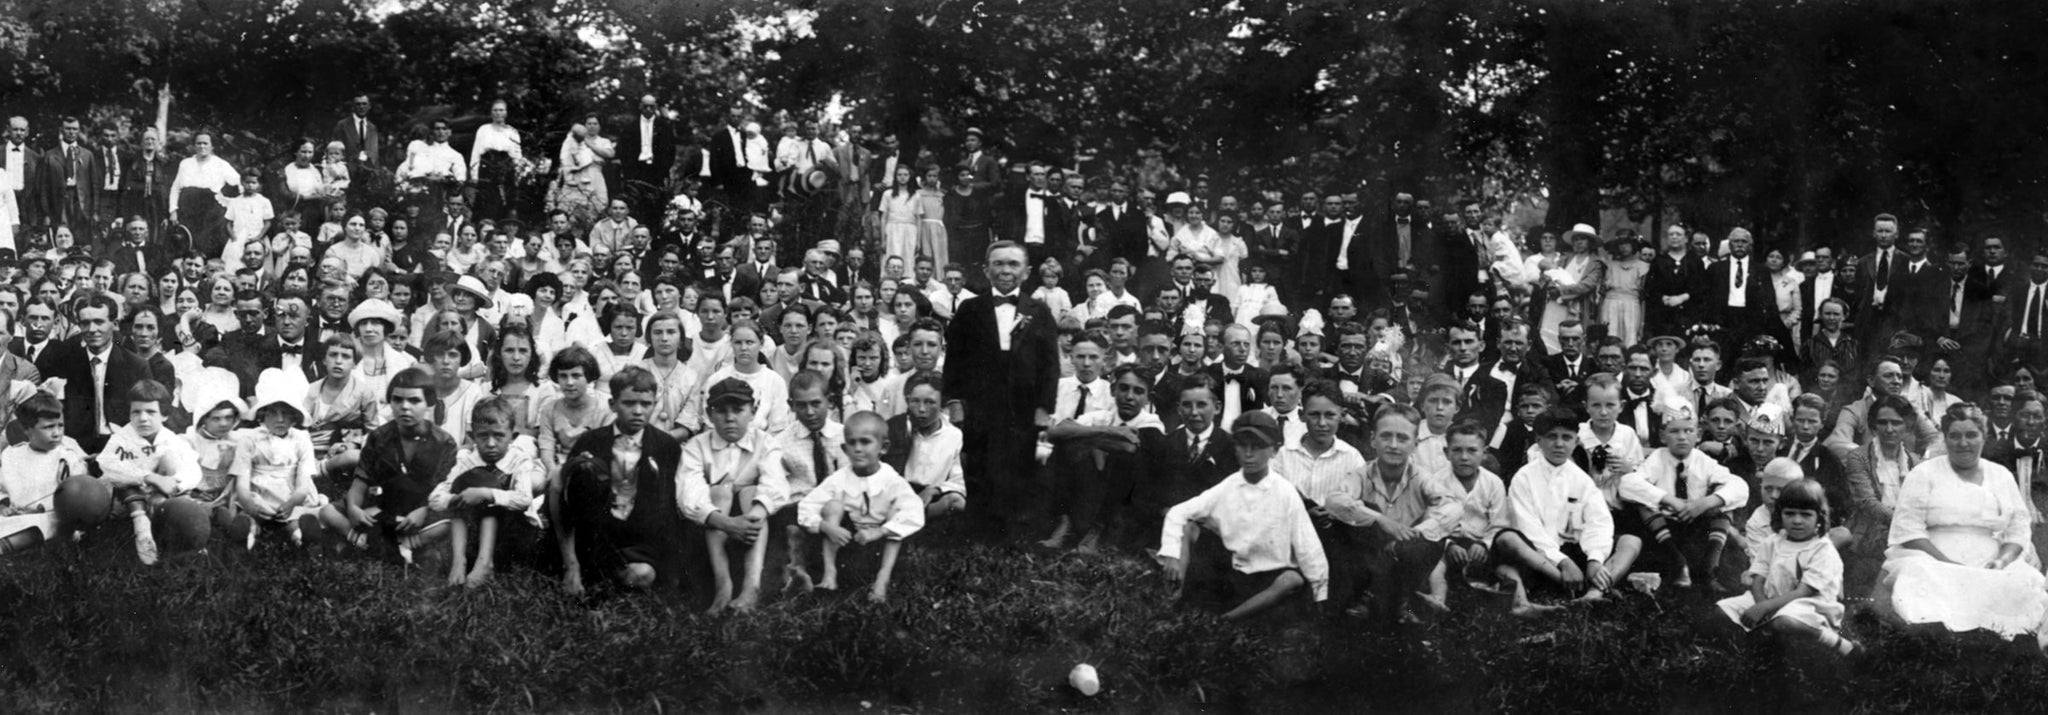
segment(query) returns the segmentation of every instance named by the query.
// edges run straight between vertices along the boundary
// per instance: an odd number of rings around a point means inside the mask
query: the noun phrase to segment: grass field
[[[1103,711],[1236,712],[1331,711],[1926,712],[2042,709],[2048,669],[2028,639],[2012,645],[1987,636],[1905,633],[1855,615],[1848,630],[1874,651],[1853,665],[1797,648],[1729,637],[1709,627],[1709,604],[1699,598],[1630,596],[1535,623],[1517,621],[1476,593],[1453,599],[1461,611],[1432,624],[1378,632],[1346,618],[1281,628],[1245,629],[1173,610],[1153,567],[1133,559],[1053,556],[971,546],[908,548],[892,602],[876,606],[853,594],[774,598],[756,613],[707,618],[663,596],[611,593],[572,601],[535,572],[510,569],[483,592],[439,588],[436,572],[277,550],[184,557],[147,571],[136,564],[116,526],[79,549],[53,547],[0,562],[0,688],[7,711],[569,711],[942,712]],[[1105,690],[1087,699],[1063,685],[1066,671],[1078,661],[1097,665]]]

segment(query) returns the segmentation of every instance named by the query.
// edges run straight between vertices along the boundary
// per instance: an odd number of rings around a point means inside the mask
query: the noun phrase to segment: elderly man
[[[1871,405],[1884,396],[1902,394],[1906,388],[1907,374],[1902,364],[1895,358],[1888,357],[1878,361],[1873,369],[1868,391],[1859,399],[1843,407],[1836,421],[1835,431],[1823,443],[1839,459],[1869,440],[1871,435],[1865,420]],[[1918,415],[1912,428],[1915,450],[1925,450],[1929,455],[1945,453],[1945,444],[1933,420],[1927,415]]]

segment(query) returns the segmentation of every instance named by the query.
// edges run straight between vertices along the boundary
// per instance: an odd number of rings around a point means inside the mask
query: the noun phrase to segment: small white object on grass
[[[1075,665],[1069,674],[1068,681],[1071,686],[1086,696],[1095,696],[1100,690],[1100,681],[1096,669],[1091,665],[1083,663]]]

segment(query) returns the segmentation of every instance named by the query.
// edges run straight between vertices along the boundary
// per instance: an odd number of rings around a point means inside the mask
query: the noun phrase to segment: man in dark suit
[[[69,350],[77,357],[52,366],[53,370],[43,374],[64,379],[65,434],[78,442],[81,448],[89,454],[97,453],[115,429],[129,421],[128,390],[137,382],[151,376],[147,364],[126,350],[116,349],[114,320],[119,310],[113,296],[94,295],[85,299],[76,319],[81,334],[69,341]]]
[[[1218,424],[1229,425],[1242,413],[1262,409],[1268,404],[1266,395],[1268,378],[1266,371],[1249,363],[1252,354],[1254,337],[1251,330],[1241,325],[1231,324],[1224,328],[1221,338],[1223,361],[1207,366],[1204,371],[1218,387]]]
[[[1650,447],[1661,446],[1661,432],[1664,416],[1658,409],[1657,395],[1651,381],[1655,370],[1655,357],[1650,347],[1639,344],[1627,347],[1622,378],[1622,409],[1617,421],[1631,427]]]
[[[750,254],[743,259],[736,269],[742,280],[752,284],[757,292],[745,294],[751,297],[756,295],[760,286],[773,283],[781,272],[781,266],[776,265],[776,257],[780,247],[774,238],[764,234],[750,241],[748,246],[727,245],[736,251],[751,250]]]
[[[1185,296],[1182,302],[1182,306],[1199,306],[1204,317],[1203,322],[1214,321],[1230,324],[1235,320],[1229,300],[1224,296],[1214,291],[1216,280],[1214,268],[1207,264],[1197,264],[1194,268],[1193,290]]]
[[[1906,257],[1896,244],[1899,236],[1899,224],[1897,218],[1889,214],[1880,214],[1873,219],[1872,235],[1876,245],[1873,252],[1864,256],[1858,278],[1857,293],[1863,300],[1854,318],[1859,334],[1869,340],[1868,345],[1888,345],[1892,333],[1900,329],[1898,313],[1902,297],[1894,290],[1906,270]]]
[[[644,94],[639,99],[638,112],[631,125],[621,132],[617,155],[625,185],[620,193],[638,198],[633,209],[643,223],[651,223],[660,213],[662,203],[666,198],[667,180],[676,155],[676,141],[673,122],[661,113],[658,101],[653,94]]]
[[[1379,251],[1371,245],[1371,231],[1358,191],[1343,193],[1343,216],[1336,229],[1336,242],[1331,270],[1336,277],[1343,292],[1352,296],[1362,310],[1368,313],[1386,305],[1386,272],[1378,257]]]
[[[1459,383],[1463,407],[1458,419],[1471,419],[1482,425],[1497,425],[1506,408],[1508,397],[1507,385],[1483,370],[1479,360],[1482,345],[1478,327],[1469,323],[1461,323],[1451,327],[1448,336],[1450,363],[1445,369]]]
[[[1409,192],[1398,192],[1393,196],[1389,209],[1372,234],[1372,249],[1376,266],[1382,271],[1381,279],[1395,272],[1410,270],[1417,265],[1417,254],[1432,235],[1430,218],[1415,211],[1415,197]]]
[[[1835,261],[1833,249],[1822,246],[1809,253],[1813,258],[1811,265],[1805,268],[1806,277],[1799,287],[1799,297],[1801,309],[1799,332],[1793,337],[1801,343],[1812,334],[1819,321],[1821,305],[1831,299],[1848,300],[1838,283],[1840,276],[1835,271]]]
[[[1330,297],[1345,290],[1341,282],[1342,277],[1336,267],[1339,245],[1343,239],[1344,219],[1344,200],[1341,194],[1333,192],[1324,197],[1320,222],[1304,230],[1297,245],[1296,258],[1300,283],[1299,294],[1306,304],[1317,305],[1327,304]]]
[[[276,359],[268,366],[288,370],[296,370],[310,382],[319,379],[324,372],[321,363],[325,356],[321,339],[309,329],[314,314],[304,298],[293,294],[278,299],[273,307],[274,315],[272,322]],[[341,326],[346,320],[323,317],[323,322],[335,325],[344,336],[348,329]]]
[[[1103,266],[1107,265],[1117,257],[1136,265],[1145,259],[1148,240],[1146,214],[1131,203],[1129,184],[1121,178],[1110,182],[1108,203],[1099,210],[1094,219],[1098,255],[1103,255]]]
[[[647,428],[659,387],[653,375],[639,366],[628,366],[609,378],[615,420],[612,425],[587,431],[577,439],[562,470],[559,489],[549,497],[555,504],[556,537],[564,563],[563,588],[572,595],[583,592],[585,579],[610,579],[632,588],[677,587],[689,581],[682,556],[686,542],[683,517],[748,543],[762,535],[762,522],[695,506],[679,508],[675,474],[681,461],[681,445],[664,430]],[[720,399],[731,399],[733,378],[712,387]],[[700,486],[706,483],[699,475],[684,475]]]
[[[98,156],[85,142],[82,124],[76,117],[65,117],[60,125],[59,142],[41,155],[42,165],[38,175],[42,183],[40,188],[45,215],[52,225],[64,224],[72,227],[80,245],[91,245],[101,234],[94,222],[98,193],[95,182],[100,173]]]
[[[1707,307],[1717,316],[1716,320],[1725,329],[1744,340],[1765,331],[1770,323],[1782,328],[1782,322],[1776,319],[1777,313],[1774,291],[1770,283],[1769,273],[1763,264],[1751,251],[1753,240],[1747,229],[1737,228],[1732,230],[1728,239],[1730,254],[1727,260],[1717,262],[1707,271],[1706,280],[1710,298]]]
[[[133,184],[126,172],[129,164],[133,162],[134,154],[121,145],[117,129],[110,125],[99,127],[98,174],[93,184],[95,212],[94,224],[110,228],[130,214],[124,213]],[[110,231],[110,243],[120,231]]]
[[[1028,272],[1028,253],[1022,245],[1000,240],[988,248],[986,255],[990,294],[965,300],[946,329],[947,364],[944,394],[948,396],[948,415],[964,429],[963,464],[968,480],[970,522],[989,537],[1002,538],[1026,516],[1027,486],[1039,431],[1047,427],[1056,402],[1059,368],[1056,321],[1047,307],[1019,291]]]
[[[371,107],[371,101],[367,94],[358,94],[351,99],[349,114],[336,122],[330,133],[330,140],[342,142],[344,149],[344,155],[352,176],[361,176],[358,172],[367,167],[376,167],[380,161],[382,146],[381,132],[375,123],[367,117]],[[355,187],[361,182],[351,181],[350,196],[356,195]]]
[[[35,365],[38,372],[45,376],[54,376],[56,367],[76,361],[72,345],[52,336],[56,313],[54,306],[39,299],[28,299],[23,306],[22,330],[23,337],[12,338],[10,351]]]
[[[962,150],[961,159],[956,164],[968,166],[973,170],[973,185],[977,192],[995,192],[1001,180],[1001,174],[995,155],[984,148],[985,138],[980,128],[968,128],[962,138]]]
[[[1599,372],[1591,355],[1586,353],[1585,325],[1576,320],[1568,320],[1560,324],[1559,331],[1560,352],[1543,358],[1544,369],[1553,380],[1553,385],[1563,405],[1576,407],[1584,402],[1586,379]]]
[[[168,214],[169,190],[175,179],[177,163],[162,147],[162,141],[153,128],[143,130],[141,151],[134,155],[125,172],[131,185],[128,203],[121,214],[128,216],[141,215],[147,223],[152,243],[161,244],[163,240],[161,233]],[[366,182],[351,182],[352,186]],[[420,235],[415,227],[415,236]]]
[[[139,272],[152,276],[158,275],[170,265],[167,258],[160,249],[149,241],[149,224],[137,215],[128,219],[116,240],[103,251],[102,257],[114,262],[117,275]]]
[[[204,366],[225,368],[235,374],[239,383],[239,395],[246,398],[253,396],[258,377],[265,368],[280,367],[277,336],[262,330],[269,312],[263,295],[253,290],[245,290],[235,294],[234,313],[241,326],[238,330],[221,336],[219,344],[205,352],[202,357]]]
[[[2010,319],[2005,329],[2003,349],[2005,360],[2026,359],[2030,364],[2038,363],[2044,347],[2048,347],[2048,251],[2037,252],[2030,260],[2027,279],[2014,287],[2006,298]]]
[[[1911,331],[1917,335],[1928,336],[1939,333],[1946,320],[1947,270],[1937,257],[1930,255],[1929,233],[1925,229],[1917,227],[1906,232],[1900,243],[1906,259],[1894,289],[1894,303],[1900,329]]]
[[[1486,285],[1479,276],[1492,259],[1482,227],[1484,217],[1478,201],[1464,201],[1458,221],[1440,230],[1428,258],[1427,270],[1432,283],[1438,286],[1441,305],[1447,313],[1455,313],[1463,300]]]
[[[1238,470],[1236,454],[1228,430],[1219,428],[1215,421],[1221,404],[1218,395],[1222,388],[1207,373],[1196,373],[1180,380],[1174,387],[1173,400],[1179,416],[1179,426],[1164,435],[1156,477],[1152,484],[1140,484],[1133,495],[1135,520],[1144,546],[1156,549],[1157,527],[1166,509],[1196,496]]]
[[[1049,166],[1042,162],[1034,162],[1028,167],[1027,186],[1022,190],[1004,194],[997,209],[998,238],[1023,244],[1029,252],[1030,265],[1035,269],[1048,256],[1065,260],[1074,253],[1074,238],[1068,231],[1071,226],[1059,194],[1053,191],[1049,181]]]
[[[1540,360],[1529,354],[1531,343],[1531,327],[1525,322],[1512,318],[1501,323],[1495,345],[1495,357],[1489,360],[1482,358],[1484,372],[1503,383],[1506,393],[1511,397],[1519,386],[1532,383],[1553,384],[1547,359]],[[1584,332],[1583,327],[1575,325],[1582,346]],[[1509,401],[1502,404],[1503,415],[1512,408]],[[1591,361],[1589,357],[1584,361],[1590,369]],[[1576,324],[1575,320],[1566,324]]]
[[[705,142],[706,159],[700,169],[700,176],[707,186],[723,197],[731,210],[743,216],[756,210],[756,188],[753,181],[753,172],[745,166],[745,137],[743,129],[747,116],[747,108],[743,102],[735,101],[729,105],[724,125],[712,131]]]
[[[26,117],[10,117],[4,146],[0,146],[0,164],[4,164],[13,183],[0,189],[13,191],[21,219],[20,224],[25,227],[42,227],[46,225],[41,214],[35,188],[38,184],[41,161],[40,152],[28,144],[29,134],[29,125]]]
[[[750,277],[740,271],[736,264],[737,260],[736,249],[730,246],[722,246],[718,250],[715,266],[716,274],[715,282],[719,287],[726,303],[737,297],[758,296],[761,285],[759,277]]]

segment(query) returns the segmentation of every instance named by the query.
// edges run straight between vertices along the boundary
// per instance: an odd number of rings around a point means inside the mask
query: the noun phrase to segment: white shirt
[[[811,430],[800,422],[793,423],[792,428],[784,433],[778,442],[785,470],[790,500],[800,500],[824,478],[844,465],[843,425],[828,419],[819,430]],[[821,441],[825,459],[822,467],[814,459],[814,441]]]
[[[1344,441],[1332,439],[1333,445],[1319,454],[1313,452],[1296,439],[1275,454],[1272,464],[1273,470],[1286,473],[1303,496],[1323,507],[1336,518],[1348,524],[1364,524],[1368,519],[1360,498],[1367,463],[1361,452]]]
[[[1058,419],[1078,418],[1081,414],[1114,408],[1113,400],[1110,394],[1108,381],[1099,377],[1088,383],[1080,383],[1077,377],[1067,376],[1059,379],[1054,417]]]
[[[175,212],[182,188],[200,188],[219,193],[227,187],[240,185],[240,176],[228,162],[216,156],[183,158],[169,192],[169,208]],[[220,195],[219,199],[225,207],[229,199]]]
[[[1751,267],[1747,258],[1736,258],[1731,256],[1729,260],[1729,292],[1727,304],[1730,307],[1746,307],[1746,295],[1745,284],[1750,276]]]
[[[24,190],[26,169],[25,144],[19,144],[9,143],[6,148],[7,156],[6,167],[9,174],[8,179],[9,187],[17,191]]]
[[[797,517],[798,525],[815,533],[821,529],[823,505],[836,502],[841,505],[845,518],[851,521],[854,530],[881,527],[892,541],[902,541],[923,528],[925,521],[925,506],[908,481],[886,464],[881,464],[875,473],[864,477],[855,474],[850,466],[833,473],[799,503]]]
[[[1872,273],[1872,296],[1874,305],[1882,305],[1888,295],[1890,277],[1888,273],[1879,268],[1890,268],[1893,262],[1898,260],[1896,256],[1892,255],[1895,249],[1889,248],[1881,248],[1876,251],[1871,267]]]
[[[934,486],[943,493],[967,494],[961,457],[964,446],[964,433],[957,427],[941,419],[940,427],[932,434],[923,434],[913,424],[910,437],[911,445],[905,462],[904,477],[916,490]]]
[[[640,150],[638,160],[642,162],[649,162],[653,161],[655,117],[641,116],[639,120],[640,144]]]
[[[408,146],[408,158],[398,169],[398,177],[401,181],[422,178],[441,173],[451,174],[457,182],[467,181],[467,168],[462,156],[446,143],[434,143],[415,141]]]
[[[1818,319],[1820,305],[1832,297],[1832,285],[1835,274],[1832,270],[1812,275],[1814,283],[1813,298],[1813,305],[1809,306],[1807,312],[1810,319]]]
[[[540,526],[542,499],[536,497],[537,487],[544,486],[547,474],[539,456],[539,446],[533,437],[521,434],[514,437],[503,456],[495,462],[486,462],[474,446],[462,448],[447,476],[429,495],[428,504],[435,511],[448,511],[460,495],[454,488],[458,478],[472,469],[484,466],[491,466],[510,476],[507,489],[492,489],[490,506],[522,513],[530,524]]]
[[[519,131],[509,126],[501,127],[492,123],[487,123],[478,127],[475,134],[469,160],[470,165],[475,166],[480,164],[481,157],[486,153],[493,151],[503,151],[515,157],[521,155],[521,139]]]
[[[1284,445],[1298,445],[1306,433],[1306,423],[1301,417],[1299,408],[1287,413],[1281,413],[1274,407],[1270,405],[1260,410],[1275,417],[1282,430]]]
[[[742,500],[744,489],[753,488],[755,493],[739,507],[742,511],[754,504],[760,504],[771,514],[786,501],[789,489],[784,461],[773,438],[758,428],[749,428],[738,441],[724,441],[714,429],[695,436],[684,446],[675,478],[678,508],[683,518],[703,524],[714,511],[722,512]]]
[[[99,434],[105,435],[111,433],[105,412],[105,390],[107,378],[108,363],[111,351],[111,345],[96,353],[88,352],[94,386],[94,414]]]
[[[120,164],[118,151],[113,147],[106,147],[101,150],[104,164],[107,166],[104,189],[110,191],[116,191],[120,189]]]
[[[1452,528],[1449,536],[1475,540],[1490,545],[1498,532],[1508,526],[1507,488],[1503,480],[1492,472],[1482,468],[1469,491],[1454,475],[1446,475],[1446,483],[1459,498],[1462,508],[1460,517]]]
[[[1710,495],[1720,496],[1725,503],[1718,511],[1731,513],[1748,506],[1750,495],[1746,483],[1723,466],[1700,451],[1694,450],[1682,460],[1677,458],[1666,448],[1659,448],[1640,464],[1636,470],[1622,477],[1619,487],[1622,499],[1627,502],[1654,508],[1667,496],[1677,494],[1676,470],[1678,464],[1684,463],[1687,498],[1697,499]]]
[[[1336,258],[1336,268],[1341,271],[1349,270],[1348,255],[1349,248],[1356,233],[1362,224],[1363,216],[1345,219],[1342,224],[1341,232],[1342,236]]]
[[[999,349],[1006,352],[1011,350],[1012,339],[1011,335],[1019,319],[1017,306],[1006,303],[995,305],[994,313],[999,340]],[[1014,290],[1006,296],[1012,298],[1020,298],[1019,292]],[[1005,297],[1005,294],[997,293],[992,290],[993,297]]]
[[[1283,475],[1273,471],[1256,483],[1248,482],[1240,470],[1191,499],[1169,509],[1164,519],[1159,558],[1181,558],[1183,535],[1188,524],[1196,524],[1215,533],[1232,556],[1232,567],[1241,573],[1253,574],[1286,568],[1298,568],[1310,586],[1314,601],[1328,600],[1329,563],[1300,494]]]
[[[1039,244],[1045,242],[1045,200],[1036,190],[1027,192],[1024,203],[1025,225],[1023,239],[1027,244]]]
[[[1556,563],[1564,559],[1562,545],[1576,542],[1589,559],[1604,562],[1611,555],[1614,542],[1614,528],[1611,514],[1599,489],[1585,472],[1568,460],[1562,465],[1552,465],[1540,458],[1527,463],[1511,482],[1509,489],[1509,525],[1524,536],[1533,548],[1544,555],[1547,562]]]

